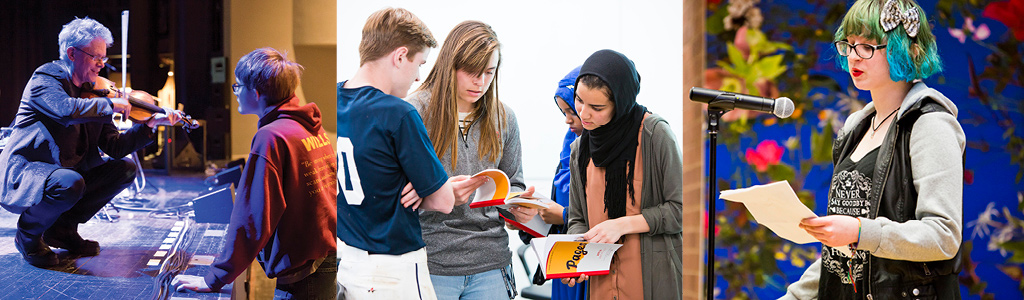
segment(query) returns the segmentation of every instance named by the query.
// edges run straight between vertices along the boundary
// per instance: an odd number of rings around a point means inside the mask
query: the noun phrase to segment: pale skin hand
[[[616,243],[620,237],[626,234],[638,233],[642,233],[650,231],[649,226],[642,215],[631,215],[609,220],[603,222],[592,227],[589,231],[584,234],[584,238],[589,242],[602,243]]]
[[[171,285],[174,286],[177,291],[182,291],[189,290],[199,292],[211,292],[212,290],[206,283],[204,278],[202,277],[190,275],[178,275],[172,280]]]
[[[530,221],[538,212],[538,210],[534,208],[530,208],[516,205],[511,207],[510,207],[509,211],[515,216],[516,221],[523,223]],[[530,185],[522,195],[521,193],[521,197],[532,197],[535,191],[535,187]]]
[[[478,177],[472,177],[466,180],[457,182],[453,182],[453,192],[455,196],[455,206],[459,206],[468,203],[470,196],[474,193],[476,189],[483,185],[489,179],[485,176]]]
[[[857,218],[844,215],[831,215],[829,216],[819,217],[803,219],[800,224],[800,227],[824,244],[830,247],[837,247],[850,245],[859,242],[860,224]]]
[[[560,225],[564,224],[563,213],[565,208],[561,205],[555,202],[547,202],[548,208],[540,210],[541,217],[545,223],[556,225]]]
[[[418,209],[423,200],[421,197],[419,197],[412,185],[411,181],[403,188],[402,195],[400,202],[403,206],[407,208]]]
[[[449,182],[452,184],[453,192],[456,198],[455,201],[455,206],[467,203],[470,195],[486,181],[486,177],[472,177],[465,175],[450,177]],[[423,200],[416,192],[411,183],[408,183],[403,189],[400,203],[405,207],[410,207],[413,209],[418,209]]]

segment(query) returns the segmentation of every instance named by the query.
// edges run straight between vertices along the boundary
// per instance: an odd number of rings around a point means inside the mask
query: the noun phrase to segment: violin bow
[[[127,53],[128,29],[129,11],[124,9],[121,14],[121,40],[122,38],[121,47],[121,64],[122,70],[121,74],[122,80],[122,84],[121,88],[122,92],[126,91],[127,75]]]

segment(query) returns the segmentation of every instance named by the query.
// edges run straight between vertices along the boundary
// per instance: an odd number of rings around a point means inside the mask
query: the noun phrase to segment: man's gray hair
[[[89,43],[94,39],[98,37],[103,39],[108,47],[112,45],[113,39],[111,32],[108,28],[95,20],[88,17],[82,18],[77,18],[64,25],[58,37],[60,60],[69,60],[66,50],[72,47],[80,47]]]

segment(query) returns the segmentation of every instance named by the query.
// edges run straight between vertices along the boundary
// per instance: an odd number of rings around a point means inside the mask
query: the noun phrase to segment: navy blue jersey
[[[337,234],[340,239],[348,245],[376,254],[387,254],[398,255],[423,248],[425,244],[423,240],[417,211],[402,206],[400,202],[402,189],[411,181],[419,196],[428,196],[437,191],[447,180],[447,175],[437,158],[421,118],[413,106],[399,98],[385,93],[371,86],[367,86],[351,89],[343,88],[344,81],[338,84],[338,182],[339,186]]]

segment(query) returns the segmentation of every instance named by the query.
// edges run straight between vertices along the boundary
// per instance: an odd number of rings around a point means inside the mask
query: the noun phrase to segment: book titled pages
[[[531,242],[531,248],[537,256],[542,270],[546,279],[567,278],[578,277],[582,275],[594,276],[605,275],[609,273],[611,261],[616,251],[622,246],[621,244],[593,243],[584,241],[582,235],[553,234],[545,238],[534,238]]]

